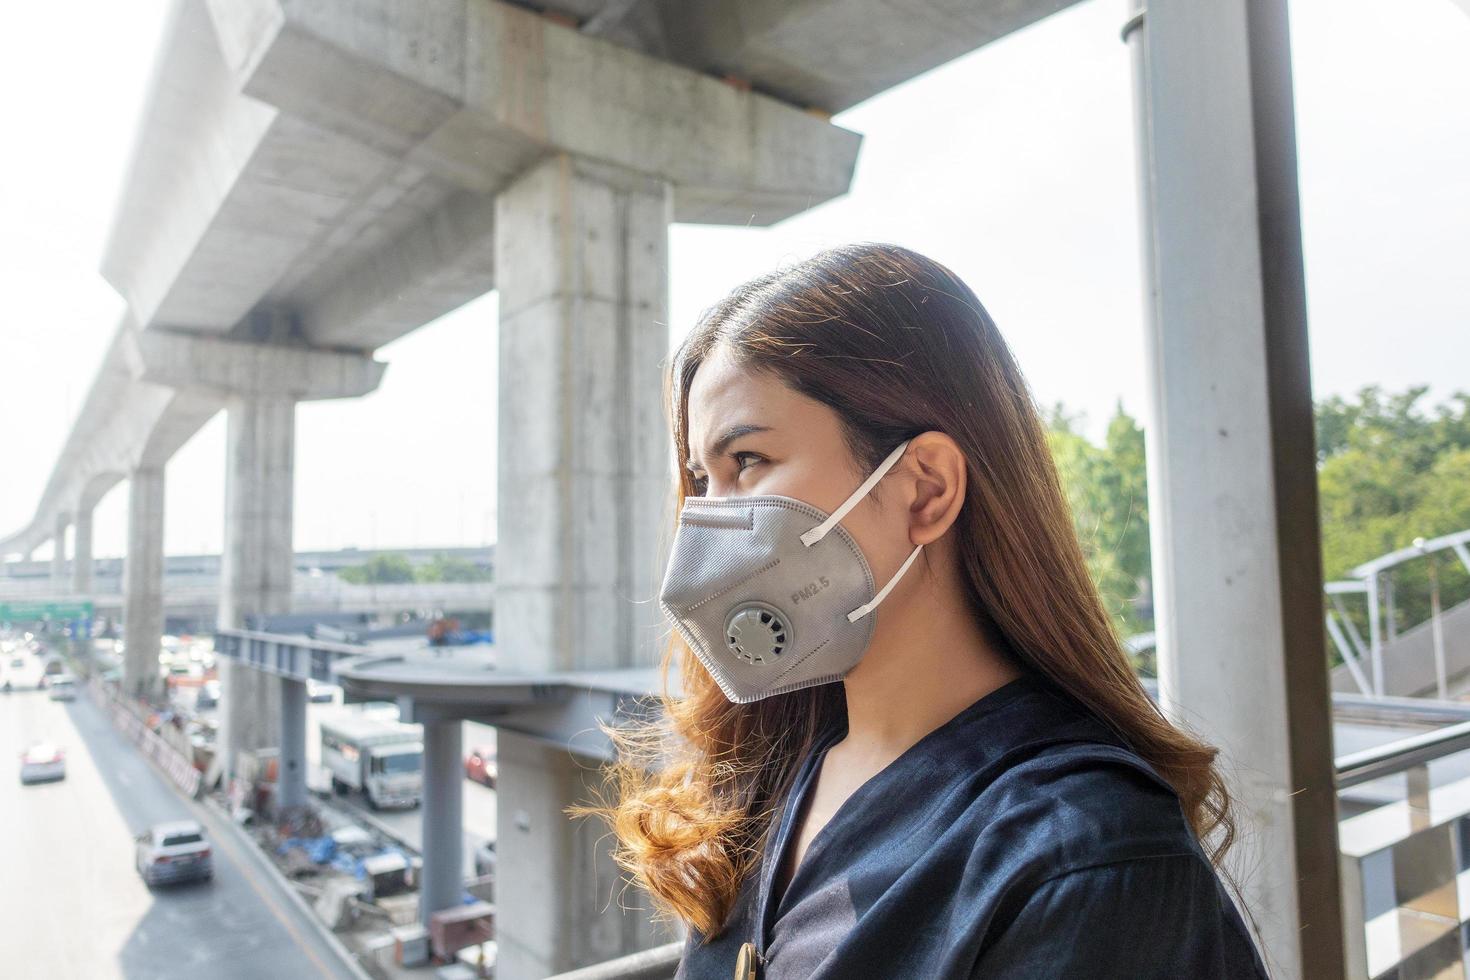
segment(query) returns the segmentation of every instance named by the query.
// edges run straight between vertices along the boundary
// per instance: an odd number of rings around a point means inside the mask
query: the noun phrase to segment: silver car
[[[54,744],[39,742],[31,745],[21,757],[20,780],[22,784],[29,784],[65,780],[65,763],[63,751]]]
[[[195,821],[179,821],[155,825],[135,838],[135,868],[148,886],[160,884],[194,880],[209,880],[213,876],[212,854],[202,826]]]

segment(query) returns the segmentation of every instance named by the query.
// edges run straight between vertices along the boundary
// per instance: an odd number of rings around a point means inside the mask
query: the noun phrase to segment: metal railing
[[[1470,720],[1337,758],[1335,766],[1338,792],[1378,780],[1403,775],[1405,784],[1404,798],[1339,821],[1339,836],[1344,905],[1344,929],[1349,977],[1371,980],[1392,977],[1466,977],[1467,932],[1470,928],[1470,795],[1470,775],[1431,787],[1429,764],[1470,750]]]
[[[677,941],[662,946],[557,975],[547,980],[670,980],[674,975],[684,947],[684,941]]]
[[[1348,976],[1357,980],[1412,977],[1464,977],[1470,914],[1470,777],[1431,789],[1428,764],[1470,750],[1470,720],[1337,758],[1335,766],[1338,791],[1403,774],[1408,787],[1404,799],[1343,820],[1340,825]],[[678,942],[559,975],[551,980],[667,980],[674,974],[684,943]]]

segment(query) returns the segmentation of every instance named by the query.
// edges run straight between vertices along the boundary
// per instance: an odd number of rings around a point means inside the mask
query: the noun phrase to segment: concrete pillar
[[[420,921],[427,928],[434,912],[459,905],[463,894],[462,813],[462,796],[464,777],[462,745],[462,720],[424,721],[424,778],[422,820],[423,861],[420,894]],[[497,968],[497,975],[511,977],[519,974]]]
[[[596,760],[575,757],[565,745],[552,745],[502,728],[497,730],[497,896],[514,896],[514,901],[497,904],[497,977],[545,977],[679,939],[672,925],[654,923],[647,897],[639,888],[624,888],[624,879],[607,846],[606,826],[592,820],[568,820],[562,809],[570,800],[590,800],[600,783]]]
[[[54,521],[53,552],[50,565],[50,584],[54,592],[62,592],[66,588],[67,532],[71,519],[69,514],[63,512],[56,514]]]
[[[124,642],[123,690],[133,696],[161,698],[162,690],[159,660],[164,621],[163,607],[165,494],[165,475],[162,466],[135,470],[130,474],[129,497],[128,546],[124,564],[123,604]]]
[[[521,671],[621,667],[653,663],[658,628],[654,603],[634,603],[657,594],[659,525],[668,484],[668,449],[661,403],[661,363],[667,355],[667,229],[672,217],[670,187],[664,182],[632,177],[559,154],[535,166],[499,196],[496,213],[496,257],[500,326],[498,490],[501,513],[497,551],[497,648],[503,662]]]
[[[279,804],[282,808],[301,806],[307,802],[308,796],[306,776],[307,766],[307,687],[306,682],[284,677],[279,679],[281,715],[280,719]]]
[[[1130,35],[1135,51],[1149,310],[1147,345],[1151,383],[1147,439],[1159,668],[1163,700],[1170,715],[1219,746],[1246,833],[1230,861],[1260,926],[1273,975],[1286,978],[1343,976],[1344,960],[1329,696],[1325,662],[1313,421],[1297,186],[1286,0],[1149,0],[1144,26]]]
[[[652,598],[657,593],[662,506],[669,483],[669,453],[661,402],[661,364],[667,355],[667,230],[673,212],[669,184],[616,171],[563,154],[545,159],[498,195],[495,226],[500,325],[497,584],[497,653],[506,669],[531,672],[653,665],[660,625]],[[609,855],[610,838],[574,828],[560,807],[589,797],[563,747],[534,752],[546,774],[527,766],[523,777],[498,782],[502,842],[496,893],[517,897],[497,910],[500,972],[507,977],[544,976],[649,946],[647,924],[609,899],[619,878]],[[536,812],[535,835],[506,826],[507,813]]]
[[[73,532],[73,558],[71,588],[73,592],[81,596],[91,595],[93,585],[93,509],[87,508],[78,511]]]
[[[226,502],[219,622],[222,628],[245,628],[248,617],[290,612],[293,554],[294,401],[288,396],[233,397],[227,405]],[[226,780],[235,773],[237,752],[280,745],[280,685],[261,673],[222,658],[220,665],[221,695],[219,741]]]

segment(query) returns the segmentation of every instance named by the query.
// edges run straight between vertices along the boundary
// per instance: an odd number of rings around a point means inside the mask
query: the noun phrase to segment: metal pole
[[[1462,543],[1457,543],[1452,546],[1468,573],[1470,571],[1470,549],[1467,549],[1466,545]]]
[[[1160,703],[1167,711],[1177,704],[1177,650],[1170,567],[1174,557],[1163,539],[1163,527],[1167,524],[1169,501],[1164,489],[1167,479],[1161,443],[1164,408],[1155,385],[1146,386],[1145,460],[1147,473],[1148,509],[1155,530],[1150,536],[1151,564],[1151,594],[1154,617],[1155,657]],[[1146,0],[1131,0],[1130,18],[1121,26],[1120,37],[1129,50],[1133,83],[1133,114],[1136,137],[1137,191],[1141,205],[1140,266],[1146,322],[1151,332],[1159,324],[1156,248],[1152,225],[1151,201],[1153,190],[1152,139],[1148,91],[1148,50],[1145,39]],[[1163,370],[1157,350],[1159,344],[1153,341],[1145,346],[1151,375],[1159,375]]]
[[[457,720],[424,722],[424,770],[422,833],[422,878],[420,884],[420,922],[428,929],[434,912],[459,906],[463,892],[462,871],[462,792],[464,777],[462,752],[461,721]]]
[[[1384,617],[1384,629],[1387,641],[1392,642],[1397,639],[1396,591],[1395,584],[1395,579],[1391,570],[1383,575],[1385,604]]]
[[[1337,622],[1334,613],[1330,610],[1325,613],[1325,622],[1327,629],[1343,660],[1361,693],[1371,695],[1371,686],[1363,673],[1352,648]]]
[[[1325,648],[1317,478],[1313,464],[1312,411],[1286,0],[1150,0],[1142,27],[1131,17],[1127,43],[1144,47],[1133,58],[1142,125],[1139,155],[1146,286],[1145,347],[1148,359],[1150,491],[1154,554],[1174,559],[1153,568],[1168,618],[1159,637],[1160,686],[1166,711],[1221,747],[1232,793],[1251,818],[1249,841],[1229,859],[1243,879],[1243,899],[1257,914],[1263,947],[1281,980],[1341,976],[1345,973],[1329,686],[1322,659]]]
[[[281,677],[281,739],[278,780],[280,808],[301,806],[307,803],[306,752],[307,691],[305,681]]]
[[[1379,584],[1378,575],[1375,571],[1369,578],[1368,599],[1369,627],[1369,641],[1374,694],[1380,697],[1384,696],[1385,690],[1379,616]]]
[[[1448,693],[1446,663],[1441,618],[1440,593],[1437,572],[1437,562],[1436,555],[1428,555],[1431,590],[1431,623],[1438,693],[1440,700],[1448,700]]]

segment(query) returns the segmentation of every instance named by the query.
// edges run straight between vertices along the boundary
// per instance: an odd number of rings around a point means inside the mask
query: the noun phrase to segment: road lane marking
[[[159,778],[161,785],[184,802],[186,808],[194,810],[202,822],[210,827],[214,843],[228,853],[250,887],[282,925],[298,946],[319,970],[320,975],[330,980],[339,974],[328,966],[307,942],[302,934],[284,912],[278,900],[268,893],[259,877],[234,843],[219,832],[219,821],[228,818],[215,815],[206,804],[186,798],[168,778]],[[96,723],[104,731],[117,731],[103,709],[90,702],[89,707]],[[151,769],[153,763],[130,742],[118,747],[131,757]],[[120,776],[123,770],[119,766],[114,772]],[[269,861],[269,856],[262,853],[262,859]],[[285,882],[283,887],[291,887],[290,882]]]
[[[274,898],[267,893],[258,877],[248,864],[233,842],[227,841],[225,835],[218,833],[216,828],[213,835],[215,843],[221,846],[232,855],[232,859],[251,887],[281,923],[299,946],[319,969],[323,977],[331,978],[336,975],[313,950],[296,927],[285,915]],[[206,814],[206,822],[213,824],[215,819],[213,814]],[[207,804],[196,804],[202,810]],[[288,881],[284,887],[291,887]],[[261,855],[268,861],[269,856]]]

